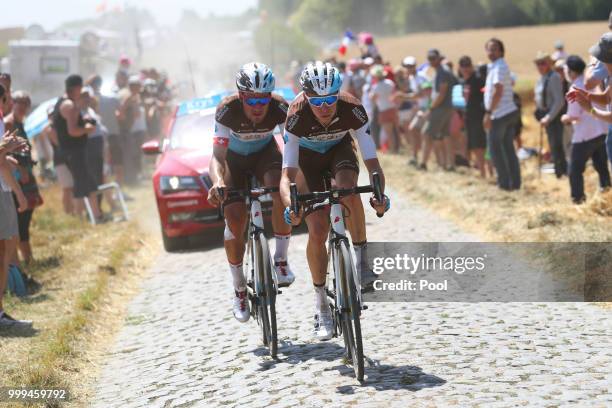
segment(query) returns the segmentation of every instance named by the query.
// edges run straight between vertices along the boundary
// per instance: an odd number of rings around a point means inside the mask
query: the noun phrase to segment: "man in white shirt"
[[[512,81],[509,68],[504,59],[504,46],[501,40],[492,37],[485,45],[487,55],[491,62],[488,66],[484,97],[485,113],[483,120],[483,125],[488,134],[488,144],[492,161],[497,173],[497,184],[501,189],[510,191],[519,189],[521,184],[520,166],[513,142],[516,124],[519,118],[518,108],[513,100]]]
[[[586,199],[584,192],[584,182],[583,175],[588,159],[592,159],[593,165],[599,176],[600,186],[602,190],[610,187],[611,183],[610,176],[607,165],[607,158],[605,142],[607,130],[607,124],[601,120],[592,116],[579,105],[575,100],[568,104],[568,111],[562,118],[563,123],[573,125],[573,130],[571,155],[569,173],[572,201],[577,204],[583,203]],[[578,56],[572,55],[567,58],[565,68],[565,74],[568,80],[572,82],[572,86],[582,89],[584,88],[584,72],[587,64]]]

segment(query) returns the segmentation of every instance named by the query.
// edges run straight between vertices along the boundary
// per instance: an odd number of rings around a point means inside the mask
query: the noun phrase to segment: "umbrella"
[[[25,131],[29,139],[33,138],[40,134],[47,124],[48,122],[48,113],[49,108],[53,107],[57,102],[58,98],[53,98],[40,104],[26,119],[24,125]]]

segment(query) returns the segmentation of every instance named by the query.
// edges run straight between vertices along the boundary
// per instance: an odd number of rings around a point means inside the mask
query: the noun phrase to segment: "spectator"
[[[518,93],[514,91],[515,83],[516,85],[517,77],[515,73],[511,73],[512,84],[513,90],[513,100],[516,106],[517,106],[518,114],[517,122],[515,126],[514,139],[518,153],[519,158],[523,148],[522,143],[522,130],[524,126],[522,119],[522,101],[521,97]]]
[[[597,92],[580,92],[576,93],[577,89],[574,89],[572,93],[575,97],[579,97],[578,102],[593,115],[609,123],[608,132],[606,143],[608,158],[612,164],[612,114],[609,108],[607,112],[597,109],[588,109],[592,101],[598,101],[609,104],[612,99],[612,87],[610,86],[612,73],[612,58],[611,54],[612,42],[612,13],[611,11],[608,24],[610,31],[602,36],[598,44],[591,48],[590,52],[596,62],[587,73],[585,87],[587,90],[592,89],[599,85],[603,88],[602,86],[606,81],[607,87],[603,93]]]
[[[29,142],[24,127],[24,121],[31,107],[31,100],[28,94],[21,91],[17,91],[12,95],[13,103],[13,108],[11,113],[4,118],[5,129],[10,132],[15,131],[15,135],[23,140],[28,147],[26,151],[14,153],[12,156],[16,161],[14,173],[17,181],[27,200],[27,209],[18,213],[19,241],[18,248],[22,259],[25,263],[29,263],[32,259],[32,251],[30,243],[30,225],[34,209],[43,203],[33,171],[35,163],[32,158],[31,144]],[[18,265],[18,258],[16,252],[13,257],[13,263]],[[18,205],[17,197],[14,195],[15,204]]]
[[[161,140],[161,106],[162,102],[158,100],[157,89],[158,89],[156,81],[150,78],[144,80],[143,102],[146,120],[146,125],[148,137],[150,139]]]
[[[503,42],[495,37],[486,42],[485,47],[488,57],[491,62],[488,67],[484,94],[485,114],[483,118],[483,127],[488,133],[487,143],[493,164],[497,174],[497,183],[500,188],[509,191],[519,189],[521,185],[520,167],[513,143],[516,124],[518,120],[518,110],[513,100],[510,70],[504,59],[505,51]]]
[[[452,74],[443,67],[441,63],[443,58],[437,49],[430,49],[427,55],[428,62],[435,71],[435,76],[433,82],[433,87],[432,102],[428,112],[427,111],[428,118],[423,131],[427,136],[425,140],[425,146],[423,160],[420,166],[421,169],[426,169],[429,157],[433,149],[435,149],[440,152],[441,166],[447,170],[454,170],[454,165],[450,155],[449,140],[444,140],[449,138],[450,122],[453,111],[451,89],[454,84],[454,78]]]
[[[5,93],[7,100],[4,108],[5,108],[4,112],[11,112],[13,103],[11,93],[11,89],[12,79],[10,74],[6,73],[0,73],[0,85],[4,87]]]
[[[370,96],[373,102],[376,106],[378,110],[378,121],[386,138],[381,137],[381,141],[386,140],[392,153],[397,153],[399,148],[397,135],[398,117],[398,112],[394,101],[395,83],[390,80],[385,78],[385,74],[382,66],[377,65],[372,68],[371,73],[375,80],[375,82],[370,92]]]
[[[555,62],[559,60],[565,60],[567,57],[567,53],[564,49],[564,43],[560,40],[556,41],[554,48],[556,49],[552,55],[552,60]]]
[[[91,133],[87,139],[86,150],[86,160],[87,170],[93,180],[97,190],[100,185],[104,184],[104,150],[105,142],[104,138],[107,132],[98,115],[93,108],[94,103],[93,90],[87,86],[82,88],[81,96],[77,104],[81,112],[83,119],[86,123],[90,123],[95,126],[95,130]],[[99,206],[100,205],[102,196],[98,194],[96,198]]]
[[[141,85],[140,78],[136,75],[129,77],[129,96],[122,101],[119,110],[118,118],[120,122],[123,122],[126,132],[124,155],[125,180],[127,184],[136,184],[141,171],[142,161],[141,146],[144,141],[146,130],[146,121],[145,114],[140,95],[141,91]]]
[[[605,140],[607,129],[605,122],[591,116],[586,112],[582,108],[576,101],[569,103],[568,110],[562,119],[564,123],[571,124],[574,128],[571,153],[569,179],[570,177],[571,196],[574,203],[579,204],[583,203],[586,199],[584,192],[584,182],[583,175],[587,160],[592,159],[594,168],[598,172],[601,189],[607,189],[611,186],[610,176],[607,165],[607,158],[605,146]],[[584,78],[583,74],[586,66],[585,62],[578,56],[572,55],[567,58],[566,65],[566,75],[572,86],[583,89],[584,85]]]
[[[51,144],[53,155],[53,163],[58,182],[62,189],[62,201],[64,213],[70,215],[75,214],[74,195],[73,189],[74,185],[74,181],[66,163],[65,157],[61,150],[56,132],[53,123],[54,109],[52,108],[47,112],[49,121],[47,125],[43,130],[43,134],[47,137]]]
[[[98,221],[103,222],[97,199],[97,187],[88,170],[87,161],[87,137],[96,130],[96,125],[90,122],[85,122],[79,108],[78,103],[83,85],[83,79],[78,75],[71,75],[65,80],[66,92],[57,102],[53,118],[53,123],[57,136],[60,148],[74,181],[73,195],[76,200],[75,210],[77,214],[81,214],[84,206],[82,199],[88,198],[94,216]]]
[[[400,110],[400,126],[404,134],[405,139],[408,145],[412,146],[412,157],[407,164],[418,167],[418,156],[421,146],[422,139],[420,129],[423,126],[412,126],[422,106],[421,101],[424,95],[422,87],[423,83],[427,80],[424,76],[417,74],[416,66],[417,62],[415,57],[411,56],[406,56],[402,62],[402,66],[407,84],[402,90],[402,85],[398,85],[403,94],[403,99],[409,101],[411,105],[410,109]]]
[[[106,128],[108,133],[107,138],[111,170],[117,181],[120,185],[124,183],[123,148],[120,132],[119,123],[116,114],[120,105],[119,98],[116,92],[112,92],[109,96],[101,94],[101,89],[103,82],[101,77],[96,75],[91,84],[96,98],[98,102],[98,113],[102,123]]]
[[[534,91],[536,106],[535,116],[541,126],[545,128],[557,178],[567,174],[567,164],[563,142],[563,125],[560,120],[565,103],[563,88],[563,84],[561,78],[553,69],[553,63],[551,57],[545,53],[539,52],[534,61],[541,76],[538,80]]]
[[[363,87],[365,83],[365,78],[362,72],[361,65],[359,61],[354,59],[349,61],[347,75],[348,88],[348,92],[350,93],[358,99],[361,100],[362,98]]]
[[[27,201],[19,185],[16,181],[6,155],[25,147],[24,141],[10,136],[4,131],[3,112],[9,112],[12,105],[10,101],[10,95],[5,87],[3,81],[0,85],[0,215],[0,260],[0,327],[23,326],[31,326],[33,322],[25,320],[18,320],[5,313],[3,305],[3,298],[7,286],[10,260],[17,247],[18,236],[19,232],[18,227],[17,212],[12,192],[14,192],[18,205],[18,211],[23,213],[27,208]]]
[[[486,140],[486,133],[483,126],[483,119],[485,112],[483,96],[482,90],[485,85],[485,78],[481,76],[479,72],[475,70],[470,56],[463,56],[459,61],[459,69],[461,74],[463,85],[463,92],[466,103],[465,124],[468,140],[468,150],[470,155],[474,154],[476,164],[483,178],[486,177],[485,162]]]

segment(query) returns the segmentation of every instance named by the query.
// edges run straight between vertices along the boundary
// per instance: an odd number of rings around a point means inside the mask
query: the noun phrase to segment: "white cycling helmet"
[[[265,64],[254,62],[243,65],[236,75],[236,85],[239,91],[262,93],[268,93],[273,91],[275,87],[275,78],[271,69]]]
[[[330,63],[324,63],[321,61],[315,61],[317,62],[307,64],[302,71],[300,78],[300,84],[303,90],[308,93],[315,94],[323,96],[337,93],[340,89],[342,82],[339,70]]]

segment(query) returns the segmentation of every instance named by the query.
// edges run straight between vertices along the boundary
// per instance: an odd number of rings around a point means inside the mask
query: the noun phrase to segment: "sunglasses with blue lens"
[[[330,106],[336,103],[338,99],[338,95],[327,95],[329,96],[317,97],[308,97],[308,100],[310,104],[317,107],[321,107],[324,104],[328,104],[326,105]]]
[[[245,102],[250,106],[255,106],[259,104],[263,105],[267,105],[271,101],[271,97],[267,97],[259,98],[252,97],[250,98],[246,98]]]

